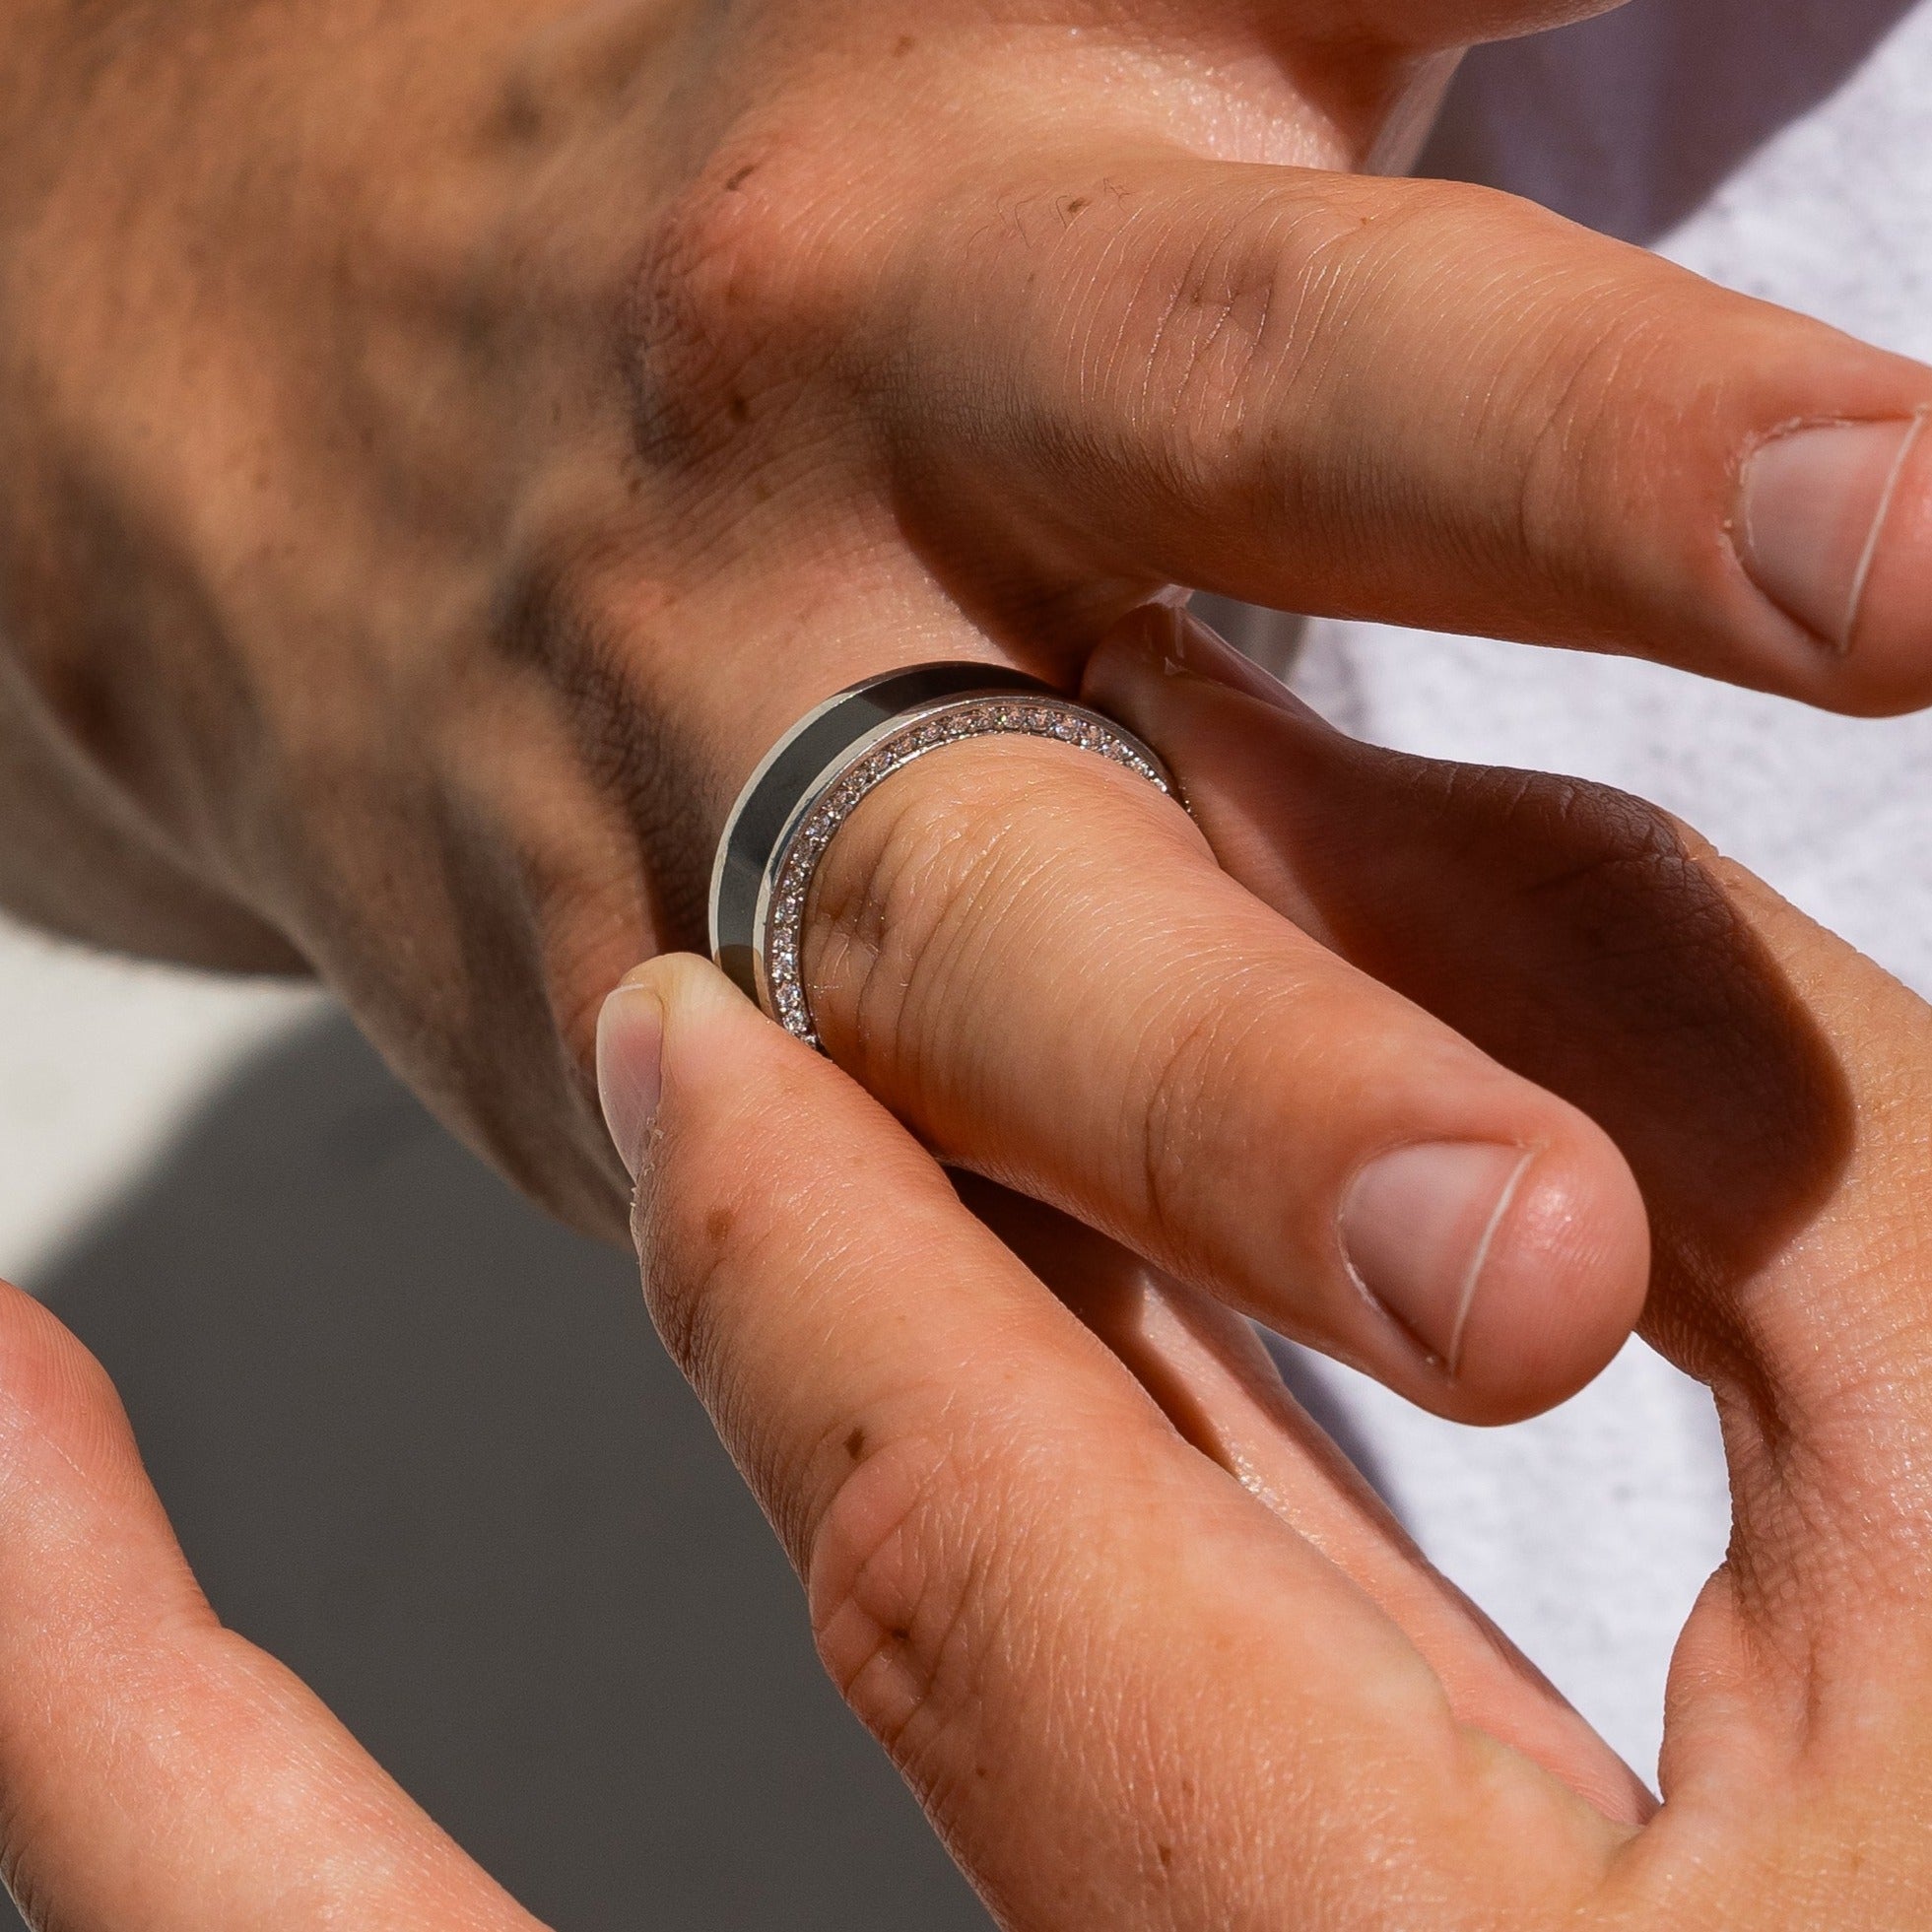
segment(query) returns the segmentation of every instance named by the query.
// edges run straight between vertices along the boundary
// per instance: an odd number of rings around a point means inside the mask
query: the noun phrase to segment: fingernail
[[[634,1182],[641,1170],[660,1102],[663,1008],[655,993],[642,986],[621,985],[606,1001],[599,1015],[596,1053],[599,1093],[605,1120],[615,1147]]]
[[[1207,624],[1179,606],[1160,606],[1165,625],[1161,634],[1164,668],[1170,674],[1198,675],[1281,707],[1295,707],[1295,701],[1283,684],[1238,651]]]
[[[1905,421],[1832,425],[1794,430],[1763,443],[1747,460],[1742,474],[1738,529],[1741,560],[1761,591],[1838,654],[1849,650],[1872,567],[1898,487],[1925,420],[1921,416]]]
[[[1453,1376],[1459,1368],[1463,1340],[1493,1242],[1534,1154],[1518,1147],[1474,1143],[1439,1143],[1411,1146],[1380,1157],[1362,1171],[1345,1197],[1339,1224],[1344,1251],[1359,1283]]]

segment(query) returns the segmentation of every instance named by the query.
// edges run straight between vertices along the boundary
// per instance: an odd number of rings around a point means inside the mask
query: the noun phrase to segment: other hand
[[[799,1566],[826,1665],[900,1766],[1003,1923],[1030,1932],[1115,1927],[1918,1927],[1932,1893],[1922,1821],[1932,1774],[1932,1619],[1923,1588],[1929,1336],[1922,1123],[1932,1096],[1932,1009],[1634,800],[1551,779],[1432,765],[1356,746],[1299,713],[1180,674],[1156,687],[1169,748],[1256,745],[1197,806],[1233,856],[1320,855],[1323,915],[1361,944],[1421,918],[1445,1005],[1487,960],[1501,981],[1496,1043],[1611,1117],[1660,1231],[1651,1334],[1716,1390],[1733,1467],[1735,1541],[1682,1638],[1670,1691],[1661,1807],[1405,1541],[1291,1402],[1243,1323],[1063,1216],[975,1182],[965,1204],[926,1150],[849,1081],[765,1021],[699,961],[652,964],[606,1010],[603,1054],[614,1130],[641,1174],[636,1220],[652,1309]],[[193,1589],[100,1373],[43,1309],[0,1297],[0,1830],[8,1872],[37,1924],[166,1932],[341,1923],[505,1929],[531,1922],[401,1797],[299,1684],[215,1623]],[[1525,851],[1571,860],[1522,894]]]

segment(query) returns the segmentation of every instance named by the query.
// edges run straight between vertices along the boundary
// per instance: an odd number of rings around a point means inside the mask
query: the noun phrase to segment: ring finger
[[[1241,1310],[1359,1366],[1427,1406],[1467,1421],[1502,1421],[1559,1400],[1604,1366],[1641,1310],[1649,1253],[1643,1208],[1621,1155],[1582,1112],[1501,1066],[1228,878],[1186,814],[1120,767],[1064,745],[1007,738],[945,747],[885,779],[852,814],[821,861],[809,901],[802,963],[814,1020],[829,1052],[922,1134],[939,1156],[1064,1209]]]

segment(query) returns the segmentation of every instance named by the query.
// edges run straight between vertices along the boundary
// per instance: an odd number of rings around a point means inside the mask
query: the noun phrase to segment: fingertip
[[[664,955],[633,968],[607,998],[598,1016],[596,1065],[600,1101],[612,1141],[634,1182],[646,1164],[663,1097],[667,1035],[705,1029],[713,1016],[751,1017],[745,999],[714,966],[696,955]],[[713,1055],[700,1054],[699,1065],[708,1064]]]
[[[1774,648],[1792,694],[1851,714],[1883,715],[1912,709],[1932,699],[1932,627],[1926,620],[1932,548],[1932,449],[1924,433],[1929,412],[1924,408],[1869,420],[1802,421],[1786,425],[1753,444],[1741,467],[1732,532],[1737,560],[1789,637]]]
[[[1438,1412],[1478,1425],[1515,1421],[1545,1411],[1585,1385],[1613,1359],[1634,1326],[1644,1300],[1650,1248],[1646,1210],[1628,1165],[1605,1133],[1563,1099],[1489,1065],[1466,1085],[1438,1066],[1414,1100],[1415,1140],[1389,1145],[1381,1119],[1370,1154],[1330,1199],[1342,1257],[1358,1291],[1382,1312],[1381,1341],[1363,1348],[1346,1336],[1349,1358]],[[1311,935],[1347,955],[1284,857],[1284,833],[1311,798],[1332,793],[1337,758],[1354,765],[1361,750],[1186,613],[1155,605],[1132,614],[1107,635],[1090,663],[1084,695],[1129,724],[1201,786],[1195,807],[1225,866]],[[1385,795],[1392,774],[1377,769],[1373,784]]]
[[[1897,715],[1932,703],[1932,435],[1925,431],[1932,412],[1921,411],[1912,421],[1886,491],[1854,596],[1836,674],[1847,688],[1840,708],[1863,715]]]
[[[1642,1314],[1649,1277],[1650,1235],[1646,1207],[1630,1167],[1608,1137],[1578,1114],[1536,1154],[1521,1175],[1496,1226],[1462,1323],[1453,1373],[1456,1413],[1461,1420],[1488,1425],[1518,1421],[1554,1407],[1591,1382],[1621,1351]]]
[[[46,1306],[12,1283],[0,1282],[0,1418],[10,1438],[34,1442],[61,1442],[76,1452],[77,1458],[93,1461],[95,1448],[109,1434],[117,1438],[126,1435],[125,1418],[116,1391],[98,1360]]]

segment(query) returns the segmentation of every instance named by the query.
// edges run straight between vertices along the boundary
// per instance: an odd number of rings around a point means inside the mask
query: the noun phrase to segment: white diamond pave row
[[[1038,681],[980,663],[942,662],[910,666],[864,681],[833,696],[795,722],[769,751],[745,785],[726,823],[711,876],[709,919],[712,956],[729,977],[794,1035],[823,1051],[802,976],[802,931],[813,876],[834,835],[870,790],[900,768],[931,752],[968,739],[1013,734],[1053,741],[1104,758],[1177,799],[1178,791],[1154,752],[1107,716],[1073,701]]]
[[[1175,789],[1152,752],[1110,719],[1061,699],[991,694],[957,698],[871,742],[855,762],[837,772],[805,812],[767,875],[770,883],[762,921],[764,996],[783,1029],[823,1051],[802,972],[802,931],[813,878],[826,849],[872,787],[926,754],[966,739],[1010,734],[1054,740],[1122,766],[1171,797]]]
[[[1062,742],[1099,755],[1132,770],[1170,796],[1173,789],[1166,773],[1139,743],[1103,717],[1062,701],[1000,698],[965,699],[885,738],[852,766],[814,804],[792,838],[780,869],[767,915],[766,961],[770,997],[778,1020],[799,1038],[823,1048],[809,1011],[801,970],[802,926],[809,889],[818,864],[838,830],[874,786],[927,753],[966,739],[1001,734],[1019,734]]]

